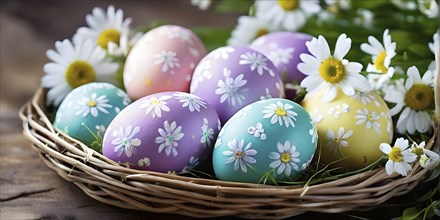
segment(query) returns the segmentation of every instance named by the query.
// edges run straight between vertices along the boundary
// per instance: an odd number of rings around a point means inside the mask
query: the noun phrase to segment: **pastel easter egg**
[[[318,138],[316,129],[308,113],[299,105],[287,99],[274,98],[255,102],[245,107],[236,113],[223,127],[217,139],[213,153],[213,167],[217,178],[221,180],[241,182],[262,183],[274,184],[280,181],[293,181],[305,171],[311,162],[317,147]]]
[[[123,78],[125,87],[128,94],[132,99],[137,99],[155,93],[167,91],[177,91],[188,92],[191,78],[195,67],[206,53],[205,47],[198,37],[190,30],[176,25],[175,25],[165,25],[151,30],[144,35],[134,46],[127,57],[124,68],[124,73]]]
[[[99,82],[92,82],[76,88],[69,93],[63,101],[58,109],[55,117],[54,126],[74,138],[82,142],[97,151],[101,153],[102,138],[108,126],[115,116],[131,102],[130,98],[128,96],[124,91],[109,83]]]
[[[347,96],[339,89],[336,98],[331,102],[325,103],[320,100],[325,90],[324,88],[313,95],[307,95],[302,103],[304,107],[311,115],[317,127],[319,136],[319,146],[321,146],[321,161],[328,164],[338,160],[342,160],[332,166],[343,167],[352,170],[358,169],[366,166],[378,160],[383,154],[378,147],[382,143],[391,143],[393,136],[393,125],[389,110],[386,104],[381,97],[372,92],[368,93],[358,92],[353,96]]]
[[[286,99],[293,99],[295,96],[300,83],[306,76],[297,69],[297,65],[301,62],[300,55],[304,53],[310,54],[306,45],[306,42],[312,40],[312,36],[307,34],[295,32],[272,32],[256,39],[252,42],[250,47],[261,52],[270,59],[281,74],[285,85]]]
[[[183,172],[203,161],[212,151],[215,140],[220,129],[220,122],[217,114],[214,108],[198,97],[189,93],[177,92],[163,92],[150,95],[142,98],[134,102],[121,112],[110,124],[104,137],[103,154],[114,161],[128,165],[133,168],[161,172],[166,172],[170,171]]]
[[[222,122],[226,122],[232,115],[245,106],[253,102],[263,99],[269,98],[284,97],[284,91],[280,75],[270,60],[261,53],[250,48],[242,46],[227,46],[216,49],[210,53],[201,60],[194,73],[191,84],[191,93],[195,94],[210,103],[217,111]]]

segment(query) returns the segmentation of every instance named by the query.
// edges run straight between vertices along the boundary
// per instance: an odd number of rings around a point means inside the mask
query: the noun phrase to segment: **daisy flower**
[[[279,30],[266,19],[260,17],[240,16],[238,19],[238,23],[234,30],[231,32],[231,36],[226,43],[231,46],[240,45],[250,45],[253,40],[268,33],[273,32]]]
[[[110,41],[108,44],[107,50],[108,54],[114,56],[119,57],[124,56],[126,57],[131,49],[136,43],[143,35],[143,34],[139,32],[133,35],[122,35],[120,38],[119,43],[117,43]]]
[[[219,95],[220,97],[220,103],[225,103],[223,102],[227,101],[229,105],[235,106],[237,102],[240,106],[241,104],[245,99],[245,98],[242,93],[244,89],[242,88],[247,82],[248,81],[244,79],[244,74],[241,74],[235,78],[235,79],[231,77],[231,70],[224,68],[223,70],[223,74],[225,77],[225,81],[221,80],[220,79],[217,83],[218,88],[215,90],[215,94]]]
[[[439,10],[436,0],[418,0],[418,7],[420,11],[428,17],[431,18],[437,18]]]
[[[369,77],[375,77],[377,83],[373,85],[374,89],[378,89],[382,87],[383,83],[388,80],[393,76],[394,72],[394,68],[390,66],[391,60],[396,54],[396,43],[391,41],[391,37],[387,28],[383,34],[383,46],[375,37],[371,36],[368,37],[369,44],[365,43],[361,44],[361,50],[371,55],[373,64],[368,64],[367,69],[368,72],[373,72],[380,73],[383,75],[373,74],[369,74],[368,78]]]
[[[202,143],[204,147],[211,146],[211,142],[213,141],[214,137],[214,129],[208,127],[208,120],[209,119],[205,118],[202,120],[204,121],[202,127],[201,126],[202,133],[201,140],[200,138],[200,143]]]
[[[386,143],[380,143],[380,149],[383,153],[387,154],[389,159],[386,164],[385,168],[388,175],[390,175],[395,172],[396,172],[403,176],[407,176],[407,172],[413,169],[409,163],[416,161],[417,155],[411,152],[408,148],[408,141],[403,138],[398,138],[395,143],[393,147]]]
[[[286,140],[284,144],[278,142],[277,145],[278,152],[272,152],[269,154],[269,158],[276,161],[271,162],[269,166],[271,168],[277,169],[277,173],[278,175],[282,173],[283,173],[287,176],[291,175],[291,171],[292,167],[295,171],[299,172],[299,168],[297,164],[297,163],[301,161],[299,159],[300,153],[296,150],[296,146],[292,144],[292,146],[288,140]]]
[[[177,140],[178,141],[184,137],[184,133],[181,133],[182,127],[183,126],[177,126],[177,124],[174,120],[170,125],[167,120],[164,123],[164,129],[160,128],[158,130],[158,134],[159,132],[160,136],[156,137],[155,142],[156,144],[160,144],[158,149],[158,153],[161,153],[165,148],[165,152],[168,157],[171,153],[172,153],[175,158],[178,154],[177,150],[178,144]]]
[[[362,26],[365,28],[370,28],[373,24],[374,17],[374,13],[368,9],[360,8],[356,11],[357,16],[353,19],[353,22],[357,25]]]
[[[403,86],[402,81],[396,81],[396,85],[395,89],[387,91],[384,98],[388,102],[397,104],[390,110],[392,116],[396,115],[401,112],[396,125],[398,133],[403,134],[408,133],[413,134],[417,131],[423,133],[429,131],[432,126],[433,122],[429,113],[431,104],[434,102],[433,86],[434,76],[433,72],[428,70],[421,79],[419,71],[414,65],[407,70],[408,78]]]
[[[135,134],[136,135],[140,132],[140,128],[141,127],[137,126],[132,129],[132,126],[127,126],[124,131],[123,127],[120,127],[119,130],[113,132],[113,136],[114,138],[111,143],[112,144],[117,146],[114,148],[114,152],[117,152],[119,158],[124,152],[127,157],[129,157],[137,153],[137,147],[141,145],[141,141],[139,138],[135,138]]]
[[[419,144],[413,144],[413,145],[410,150],[413,154],[417,155],[417,159],[422,167],[425,168],[430,168],[434,167],[438,164],[440,160],[440,156],[436,153],[430,150],[426,149],[425,148],[425,143],[424,141]]]
[[[212,0],[191,0],[191,4],[194,6],[200,7],[198,8],[201,10],[206,10],[211,6],[212,2]]]
[[[341,34],[337,40],[335,50],[333,55],[330,54],[330,49],[326,40],[322,35],[305,43],[308,49],[311,54],[301,54],[300,57],[303,63],[298,64],[298,69],[307,76],[301,83],[301,86],[306,88],[307,91],[312,94],[318,91],[322,88],[326,88],[321,100],[324,102],[331,102],[336,97],[339,87],[347,96],[352,96],[355,94],[355,90],[363,91],[365,92],[371,90],[367,80],[359,73],[362,69],[362,64],[355,62],[350,62],[343,58],[348,52],[351,46],[351,39],[344,34]]]
[[[185,108],[186,107],[191,111],[189,112],[193,112],[195,111],[200,112],[200,107],[206,108],[206,104],[202,99],[195,95],[182,92],[176,92],[172,95],[179,99],[179,102],[183,103],[182,106],[183,107]]]
[[[154,65],[162,64],[161,72],[168,72],[168,70],[172,70],[169,72],[174,75],[174,71],[171,69],[175,68],[180,67],[179,60],[176,56],[177,56],[177,53],[173,51],[162,51],[159,53],[154,55],[154,56],[156,59],[154,63]]]
[[[327,133],[325,138],[327,141],[327,146],[328,150],[333,152],[336,154],[340,153],[340,147],[347,147],[350,145],[349,144],[346,139],[350,137],[353,133],[353,131],[352,130],[348,130],[346,133],[344,127],[340,127],[338,131],[337,137],[334,132],[334,131],[329,129]]]
[[[272,103],[269,104],[271,105],[266,106],[264,111],[263,109],[262,113],[265,114],[262,118],[271,118],[271,124],[274,124],[278,122],[280,126],[283,126],[283,120],[286,127],[290,126],[295,127],[294,121],[296,121],[295,115],[297,117],[297,113],[292,110],[293,106],[289,104],[284,104],[280,101],[279,100],[276,104]]]
[[[108,103],[109,101],[105,95],[102,95],[98,97],[96,93],[93,93],[91,97],[84,97],[79,101],[76,103],[78,104],[75,108],[79,110],[74,114],[79,115],[81,114],[85,118],[90,112],[93,117],[97,117],[99,112],[100,111],[106,114],[109,114],[109,111],[105,108],[113,108],[111,107],[113,106]]]
[[[293,31],[297,30],[303,26],[311,15],[318,13],[322,9],[319,5],[319,1],[315,0],[282,0],[274,1],[260,0],[255,2],[257,11],[256,12],[257,17],[270,20],[272,25],[285,29],[289,31]]]
[[[360,125],[365,124],[366,129],[370,129],[372,126],[374,129],[377,133],[381,133],[380,128],[381,126],[378,121],[380,119],[380,115],[376,114],[375,111],[369,112],[368,109],[364,108],[363,110],[359,109],[355,112],[357,112],[357,114],[355,117],[358,121],[357,120],[356,125]]]
[[[438,49],[440,45],[439,44],[439,34],[436,32],[433,36],[433,42],[430,42],[428,45],[431,51],[434,55],[436,54],[436,50]],[[432,61],[428,68],[430,71],[435,72],[436,72],[436,64],[435,60],[433,61]]]
[[[229,150],[227,150],[223,151],[223,155],[227,156],[231,156],[225,160],[225,164],[229,164],[234,162],[234,171],[238,171],[239,166],[241,170],[245,173],[247,172],[247,166],[250,166],[250,164],[255,164],[256,160],[251,156],[253,156],[257,154],[256,150],[252,149],[252,143],[250,142],[245,146],[244,140],[242,139],[238,143],[236,139],[231,140],[227,145]]]
[[[268,72],[270,76],[274,77],[275,73],[267,66],[267,62],[269,61],[263,54],[255,52],[254,53],[248,52],[245,53],[247,54],[241,54],[239,64],[242,65],[250,65],[250,70],[253,71],[256,69],[259,75],[263,75],[264,71]]]
[[[173,97],[171,96],[166,95],[159,98],[155,97],[150,98],[142,103],[143,104],[139,105],[139,108],[145,108],[146,110],[146,115],[147,115],[151,112],[153,118],[158,117],[160,118],[161,116],[161,112],[163,111],[168,112],[171,110],[170,109],[167,105],[166,99],[167,100]]]
[[[100,46],[101,48],[108,49],[109,43],[120,45],[122,36],[125,38],[127,38],[130,31],[131,18],[123,19],[123,10],[119,9],[115,10],[115,9],[111,4],[105,12],[104,9],[97,7],[94,8],[91,14],[86,15],[86,22],[89,27],[80,27],[74,36],[74,39],[78,38],[83,39],[89,39],[93,42]],[[128,42],[128,39],[123,40]]]
[[[96,81],[107,81],[111,82],[115,81],[114,78],[119,66],[117,63],[113,63],[105,59],[105,51],[98,47],[94,46],[91,41],[76,41],[73,43],[68,40],[61,41],[63,42],[57,41],[55,44],[56,51],[50,49],[46,53],[47,57],[53,61],[44,65],[44,72],[47,74],[42,78],[41,85],[45,88],[49,88],[46,101],[48,105],[52,104],[56,106],[60,103],[71,90],[84,84]]]

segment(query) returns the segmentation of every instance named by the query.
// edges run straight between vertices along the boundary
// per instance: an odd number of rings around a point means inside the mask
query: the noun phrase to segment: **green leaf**
[[[418,219],[419,213],[418,209],[415,207],[411,207],[406,209],[405,209],[402,216],[402,220],[411,220]]]

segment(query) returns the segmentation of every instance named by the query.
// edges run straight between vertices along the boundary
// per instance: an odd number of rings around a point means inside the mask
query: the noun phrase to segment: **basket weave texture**
[[[427,177],[428,170],[416,165],[406,177],[395,174],[388,176],[384,168],[378,168],[329,182],[308,186],[275,186],[256,184],[238,183],[180,176],[148,171],[143,171],[126,168],[109,159],[76,140],[55,129],[46,115],[45,102],[45,89],[39,89],[31,100],[23,106],[19,113],[23,123],[24,135],[32,142],[32,146],[37,152],[46,165],[54,170],[64,179],[75,184],[89,196],[101,202],[122,208],[152,212],[177,214],[201,218],[225,216],[234,216],[244,218],[279,219],[290,217],[309,211],[328,213],[335,213],[356,210],[370,209],[382,203],[395,196],[406,194]],[[433,135],[427,144],[426,149],[435,149],[440,147],[440,138],[438,134],[440,127],[438,116]],[[435,95],[437,108],[440,102],[438,94]],[[436,87],[436,93],[439,93],[440,88]]]

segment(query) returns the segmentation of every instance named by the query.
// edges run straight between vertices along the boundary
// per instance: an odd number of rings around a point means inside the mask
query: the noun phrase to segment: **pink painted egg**
[[[195,70],[191,84],[191,93],[200,97],[212,105],[217,110],[220,120],[224,123],[240,109],[249,104],[262,99],[273,98],[284,98],[284,91],[281,78],[277,70],[270,60],[260,52],[244,46],[227,46],[221,47],[213,51],[203,58],[198,65]]]
[[[174,25],[164,25],[149,31],[135,44],[125,62],[123,80],[128,95],[135,100],[148,95],[160,92],[169,91],[174,91],[189,92],[190,81],[195,67],[206,53],[206,49],[201,41],[193,32],[186,28]]]

